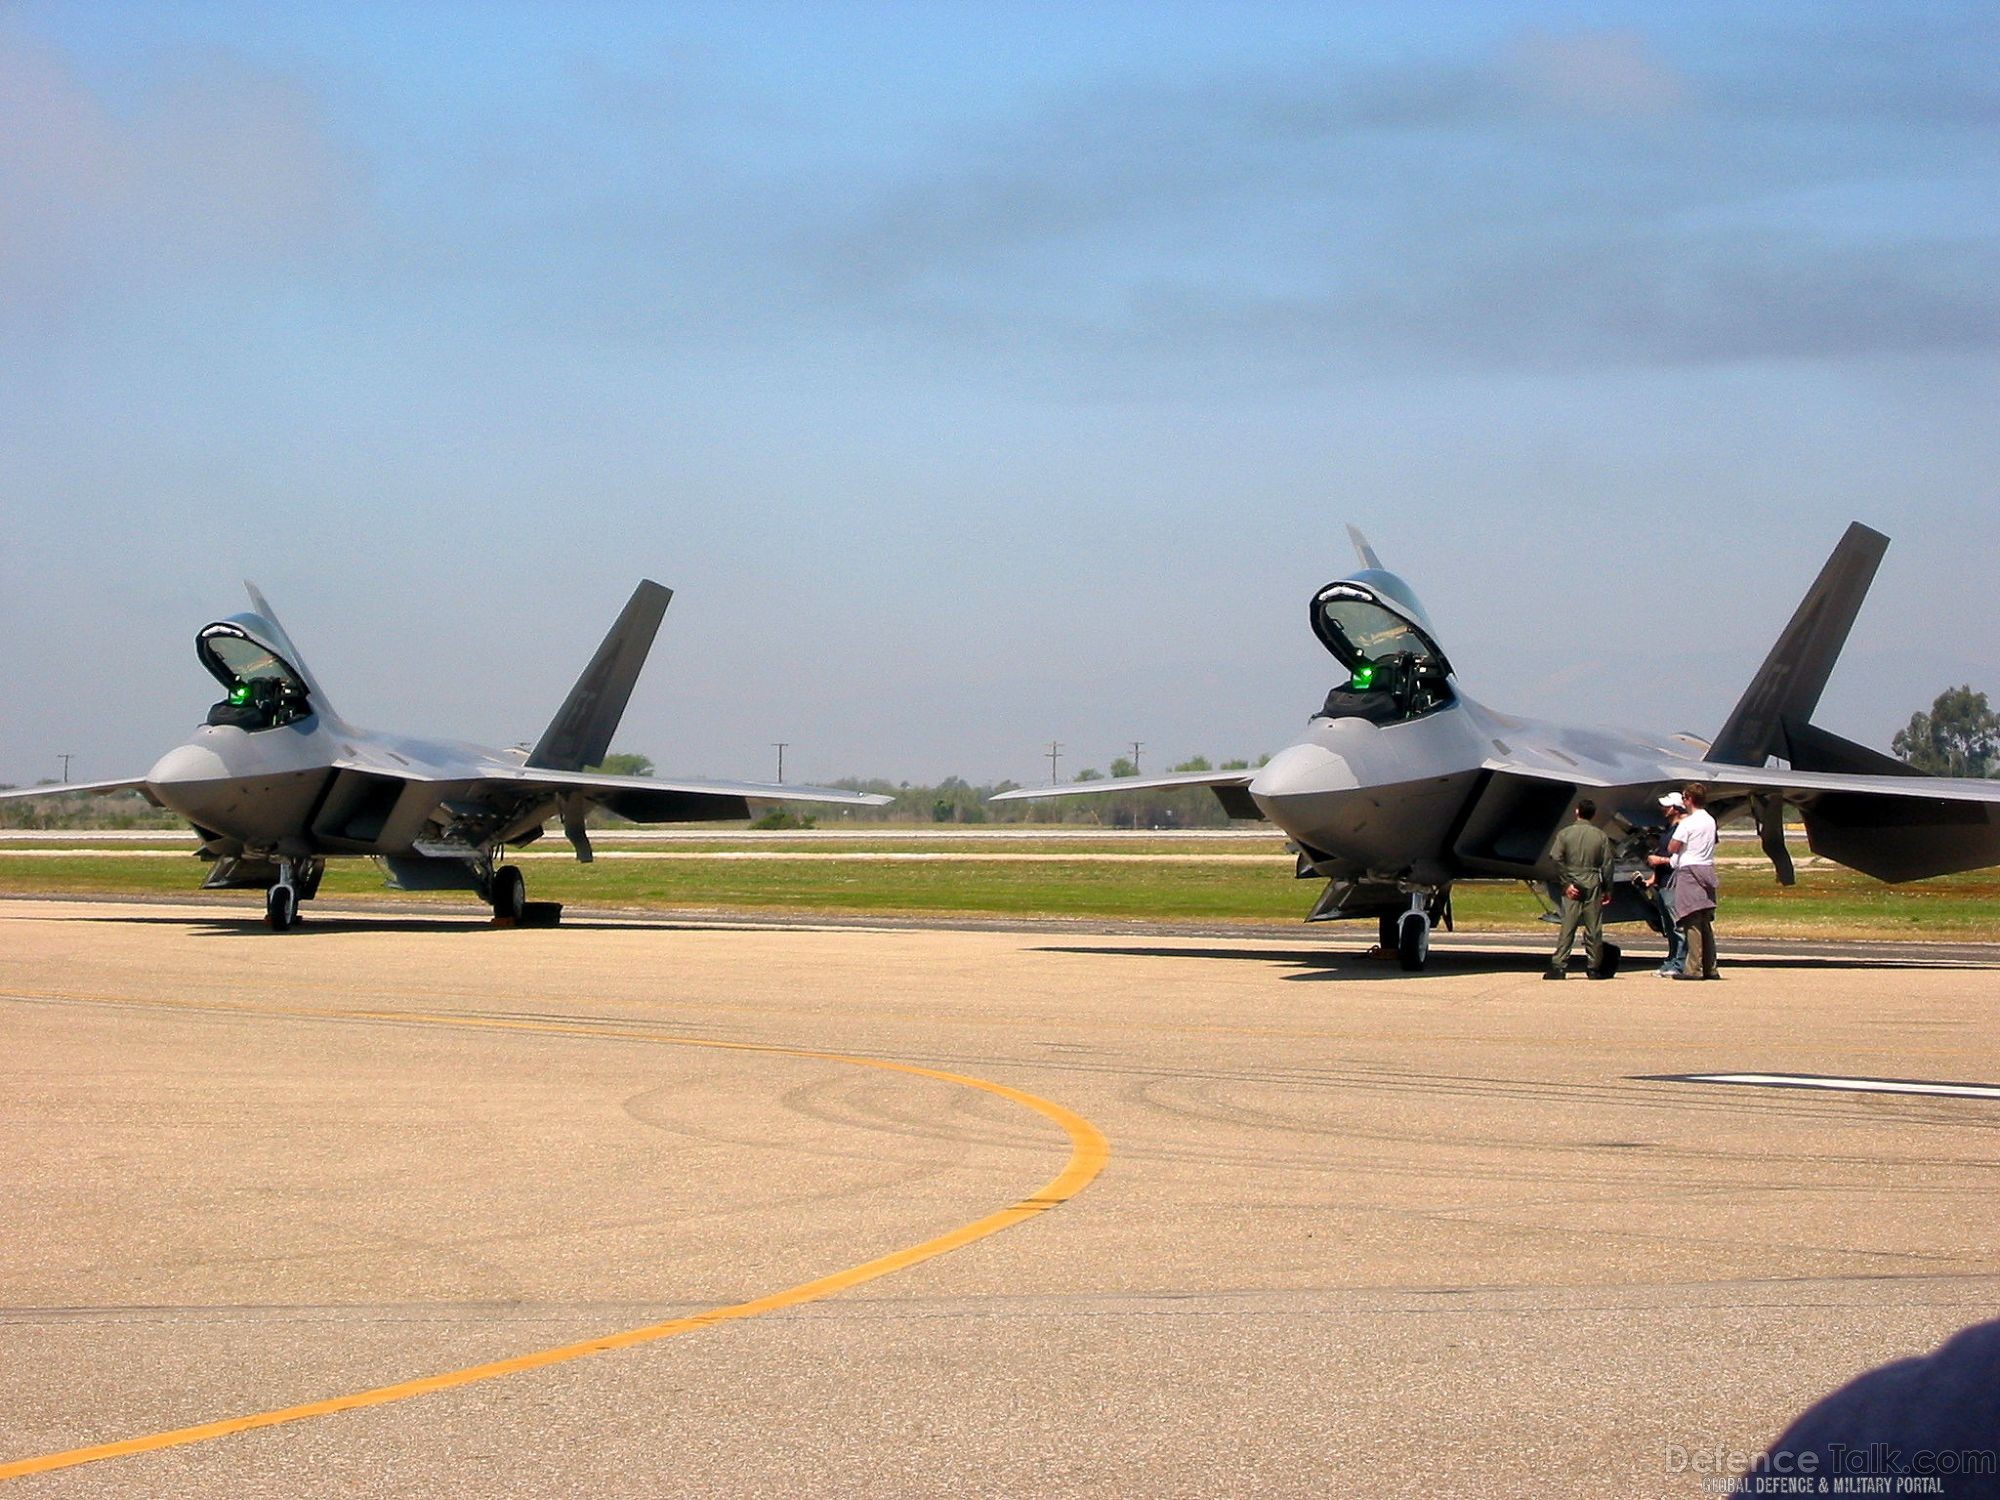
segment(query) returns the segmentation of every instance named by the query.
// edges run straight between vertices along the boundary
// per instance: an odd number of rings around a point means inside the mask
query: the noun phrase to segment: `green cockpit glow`
[[[1352,689],[1358,691],[1366,691],[1372,688],[1376,669],[1372,663],[1364,662],[1355,667],[1351,681]]]
[[[248,701],[251,691],[248,684],[238,684],[228,693],[228,702],[239,706]]]

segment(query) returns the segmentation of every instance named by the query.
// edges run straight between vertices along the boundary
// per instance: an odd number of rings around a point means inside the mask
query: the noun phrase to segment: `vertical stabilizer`
[[[1705,759],[1722,764],[1761,766],[1772,753],[1791,758],[1786,725],[1808,723],[1888,545],[1888,537],[1857,522],[1851,524],[1711,746]]]
[[[305,685],[312,707],[326,717],[334,719],[338,717],[307,663],[263,594],[254,582],[245,579],[245,587],[254,612],[266,622],[273,637],[269,644],[276,646]]]
[[[1347,527],[1348,534],[1362,566],[1367,569],[1381,570],[1383,566],[1379,558],[1362,532],[1350,523]]]
[[[672,590],[650,580],[643,579],[528,758],[529,767],[574,771],[603,762],[672,595]]]

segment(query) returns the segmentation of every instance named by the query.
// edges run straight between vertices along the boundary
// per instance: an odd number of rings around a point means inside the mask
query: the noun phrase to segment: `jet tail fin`
[[[603,762],[672,595],[671,590],[651,580],[642,580],[526,761],[529,767],[575,771]]]
[[[1350,522],[1347,527],[1348,535],[1363,568],[1380,570],[1383,566],[1378,556],[1362,532]]]
[[[1888,537],[1858,522],[1850,525],[1710,747],[1705,759],[1720,763],[1761,767],[1771,754],[1791,756],[1790,726],[1808,724],[1888,545]]]
[[[246,579],[244,583],[253,611],[267,623],[275,638],[271,643],[279,647],[287,662],[299,675],[304,682],[311,702],[318,711],[330,717],[337,716],[319,683],[275,612],[256,584]]]

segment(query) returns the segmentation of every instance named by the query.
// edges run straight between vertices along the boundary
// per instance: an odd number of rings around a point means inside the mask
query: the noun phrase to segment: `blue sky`
[[[1304,620],[1313,588],[1347,568],[1350,520],[1419,588],[1471,693],[1521,713],[1712,732],[1846,521],[1864,518],[1896,539],[1821,719],[1875,744],[1951,682],[2000,690],[1997,350],[2000,338],[2000,20],[1990,6],[674,5],[288,7],[25,4],[0,12],[0,511],[0,780],[136,773],[199,718],[210,696],[188,643],[256,578],[351,718],[504,743],[534,736],[639,574],[679,590],[621,741],[685,773],[759,774],[785,738],[790,776],[1032,777],[1051,737],[1099,767],[1136,737],[1155,761],[1275,750],[1300,726],[1332,675]]]

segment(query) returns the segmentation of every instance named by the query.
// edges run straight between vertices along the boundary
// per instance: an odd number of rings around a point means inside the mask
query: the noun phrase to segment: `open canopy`
[[[1323,587],[1314,597],[1311,613],[1312,626],[1321,643],[1353,673],[1362,674],[1368,665],[1394,660],[1406,653],[1434,664],[1440,673],[1448,675],[1451,666],[1436,643],[1429,619],[1407,584],[1395,574],[1379,569],[1368,569]]]
[[[246,612],[206,626],[196,635],[197,656],[206,670],[222,684],[228,696],[211,710],[208,723],[252,729],[272,728],[301,719],[311,712],[307,682],[282,656],[273,641],[281,634],[259,615]]]

